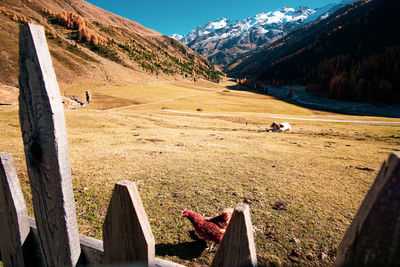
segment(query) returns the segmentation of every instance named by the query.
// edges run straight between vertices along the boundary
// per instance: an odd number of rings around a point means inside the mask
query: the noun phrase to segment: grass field
[[[250,206],[257,250],[260,262],[311,265],[330,265],[334,262],[337,247],[382,164],[392,151],[400,151],[400,125],[382,124],[358,124],[287,120],[292,124],[293,132],[273,133],[264,131],[274,120],[265,117],[271,115],[313,118],[325,118],[394,121],[400,119],[369,118],[336,114],[303,108],[263,95],[226,89],[232,84],[226,81],[218,85],[205,82],[192,83],[188,82],[152,83],[142,85],[94,88],[90,90],[93,103],[80,109],[65,111],[73,182],[80,233],[102,239],[101,228],[115,181],[126,179],[137,183],[157,244],[156,251],[158,256],[187,265],[208,265],[216,251],[204,251],[204,244],[191,239],[188,233],[193,228],[188,220],[180,218],[180,211],[185,208],[210,216],[216,215],[221,209],[245,202]],[[33,215],[18,116],[18,106],[0,106],[0,151],[12,153],[31,217]],[[288,202],[286,210],[276,210],[272,208],[276,201]],[[196,114],[181,114],[169,112],[165,109],[192,112]]]

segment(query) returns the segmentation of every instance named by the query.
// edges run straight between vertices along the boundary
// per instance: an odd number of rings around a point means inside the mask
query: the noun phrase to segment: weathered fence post
[[[19,105],[20,109],[20,119],[27,166],[31,187],[35,214],[44,264],[50,266],[57,266],[76,265],[80,254],[79,236],[76,218],[68,153],[64,114],[59,89],[45,37],[43,27],[30,24],[20,26],[20,75],[19,79],[20,87]]]
[[[212,262],[212,266],[256,266],[257,262],[256,251],[254,242],[253,229],[251,221],[249,207],[243,204],[238,204],[235,209],[228,227],[220,245]]]
[[[339,247],[337,257],[336,266],[400,266],[400,153],[394,153],[390,155],[387,164],[384,163],[376,179],[361,205],[353,221],[347,231]]]
[[[0,151],[0,249],[2,253],[2,261],[5,266],[24,266],[24,259],[22,247],[30,231],[27,212],[23,196],[20,187],[16,172],[13,166],[13,161],[11,155]]]
[[[135,183],[126,180],[116,183],[107,212],[103,228],[104,259],[104,263],[108,264],[127,263],[137,262],[152,266],[155,264],[155,243],[151,228]]]

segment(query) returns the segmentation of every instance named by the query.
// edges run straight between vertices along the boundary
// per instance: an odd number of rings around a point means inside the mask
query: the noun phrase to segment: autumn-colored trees
[[[9,18],[15,22],[28,23],[32,22],[31,21],[31,20],[22,15],[18,13],[11,13],[7,11],[5,7],[0,7],[0,14],[2,14],[9,17]]]
[[[327,55],[322,54],[318,54],[318,57],[305,54],[296,61],[292,61],[282,64],[278,64],[270,68],[261,78],[266,83],[270,83],[278,86],[287,83],[301,83],[305,84],[310,92],[317,95],[323,94],[335,99],[342,100],[348,100],[366,102],[400,102],[400,44],[388,46],[381,48],[373,53],[368,52],[371,48],[367,45],[359,44],[357,50],[367,52],[357,52],[350,54],[329,55],[328,49],[325,50]]]
[[[283,38],[285,44],[272,45],[242,60],[244,61],[229,74],[237,76],[252,76],[266,84],[273,84],[278,86],[284,84],[299,84],[306,85],[308,90],[313,94],[343,100],[374,102],[400,103],[400,32],[394,29],[394,25],[398,25],[398,11],[400,7],[400,1],[382,0],[378,1],[371,1],[368,5],[363,1],[359,1],[338,11],[339,18],[332,16],[320,22],[298,29]]]
[[[103,43],[103,39],[91,29],[87,26],[83,18],[79,15],[73,12],[65,12],[65,11],[57,13],[49,9],[42,9],[42,12],[56,20],[58,24],[64,26],[69,29],[76,30],[78,31],[78,37],[79,41],[91,43],[98,46],[99,43]]]
[[[326,85],[330,97],[338,99],[377,102],[392,102],[399,101],[400,97],[400,75],[399,71],[400,65],[400,45],[387,47],[384,51],[367,56],[357,60],[349,55],[345,56],[342,55],[325,60],[317,67],[313,69],[312,74],[310,78],[315,81],[317,85],[312,89],[321,91]]]
[[[4,15],[8,16],[8,12],[6,11],[5,7],[0,7],[0,13],[4,14]]]
[[[16,22],[20,21],[19,20],[18,16],[14,13],[12,17],[12,20]]]
[[[31,20],[26,18],[25,16],[19,15],[15,13],[11,16],[11,19],[16,22],[26,23],[30,23],[31,21]],[[7,14],[7,12],[4,12],[4,14]]]

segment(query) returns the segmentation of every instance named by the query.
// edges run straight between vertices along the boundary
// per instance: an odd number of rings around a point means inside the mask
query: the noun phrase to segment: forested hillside
[[[181,43],[169,37],[147,28],[133,21],[121,17],[99,8],[81,0],[1,0],[0,5],[0,63],[3,67],[0,73],[0,83],[13,86],[18,85],[18,39],[19,25],[23,23],[33,23],[41,25],[45,28],[50,50],[57,75],[62,88],[66,89],[69,85],[79,82],[83,83],[98,84],[133,82],[139,79],[148,79],[145,77],[172,77],[192,79],[201,78],[213,81],[220,81],[219,73],[211,63]]]
[[[278,85],[285,84],[304,84],[311,93],[325,95],[336,99],[372,102],[400,102],[400,41],[399,20],[400,2],[388,0],[363,0],[347,6],[339,10],[332,16],[324,21],[300,29],[259,52],[249,56],[231,70],[231,74],[237,76],[252,76],[264,82]]]

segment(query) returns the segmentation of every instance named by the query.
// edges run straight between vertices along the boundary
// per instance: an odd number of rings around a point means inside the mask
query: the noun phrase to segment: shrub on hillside
[[[46,30],[45,32],[47,37],[51,39],[56,39],[57,37],[56,33],[54,29],[46,29]]]
[[[96,44],[93,43],[91,46],[91,50],[118,63],[121,63],[122,61],[117,52],[113,49],[105,45],[101,44],[100,43]]]
[[[31,20],[26,18],[25,16],[19,15],[15,13],[14,13],[12,17],[11,15],[11,19],[16,22],[25,23],[31,23]]]
[[[0,9],[0,13],[4,14],[4,15],[8,16],[8,13],[4,7],[1,7]]]
[[[19,20],[18,16],[14,13],[14,14],[11,19],[16,22],[20,21]]]

